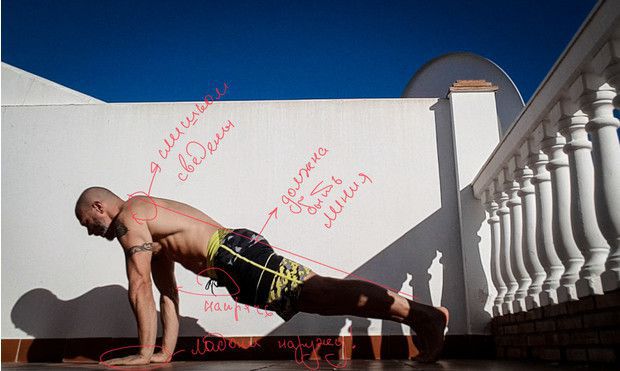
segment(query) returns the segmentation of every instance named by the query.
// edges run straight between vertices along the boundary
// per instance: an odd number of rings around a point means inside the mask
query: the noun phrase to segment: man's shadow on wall
[[[453,132],[449,102],[441,100],[430,108],[435,116],[438,164],[441,195],[441,207],[353,272],[354,275],[398,291],[411,274],[414,301],[436,306],[446,306],[451,312],[448,334],[467,334],[468,330],[465,305],[466,301],[463,265],[467,264],[469,284],[488,293],[487,283],[478,248],[480,238],[477,234],[485,217],[483,208],[478,200],[474,200],[469,186],[459,191],[456,172]],[[373,354],[367,335],[371,321],[365,318],[349,316],[323,316],[301,313],[273,331],[269,335],[291,335],[338,334],[343,332],[345,324],[351,324],[354,345],[353,354]],[[383,336],[380,353],[381,358],[407,358],[408,345],[405,337],[386,338],[385,335],[403,335],[401,324],[391,321],[381,321],[381,332]],[[477,317],[484,316],[488,322],[491,316],[483,310],[487,297],[479,297],[478,293],[474,293],[477,300],[469,300],[471,310]],[[442,271],[434,278],[429,272],[434,261],[436,270],[437,259]],[[462,201],[463,221],[459,223],[459,197]],[[461,230],[465,240],[462,244],[467,251],[461,252]],[[464,253],[471,259],[464,263]],[[416,208],[415,204],[406,207]]]
[[[93,289],[74,299],[68,300],[61,300],[49,290],[41,288],[34,289],[22,295],[11,310],[11,319],[15,326],[34,338],[29,348],[27,357],[29,361],[36,361],[50,354],[56,362],[64,354],[64,359],[85,359],[98,360],[101,353],[116,346],[119,338],[126,338],[128,345],[134,345],[137,337],[137,325],[128,300],[128,291],[120,285],[111,285]],[[205,329],[200,326],[195,318],[179,316],[179,334],[206,333]],[[53,337],[57,338],[59,334],[66,339],[84,339],[72,344],[49,340]],[[158,337],[162,332],[161,324],[158,319]],[[127,338],[128,334],[132,334],[133,338]]]

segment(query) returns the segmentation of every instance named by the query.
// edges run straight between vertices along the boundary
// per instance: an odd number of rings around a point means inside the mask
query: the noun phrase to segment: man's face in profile
[[[78,219],[81,225],[87,228],[88,234],[91,235],[100,236],[107,239],[111,241],[115,238],[115,234],[113,232],[110,227],[111,222],[106,222],[105,216],[102,212],[98,211],[98,208],[93,205],[85,210],[81,210],[77,216]]]

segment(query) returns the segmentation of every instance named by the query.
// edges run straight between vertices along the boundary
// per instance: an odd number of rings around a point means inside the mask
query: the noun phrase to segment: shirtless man
[[[174,261],[195,273],[215,280],[218,286],[225,286],[238,302],[275,311],[283,320],[288,320],[300,311],[325,315],[350,315],[391,320],[409,325],[416,331],[421,341],[420,354],[413,360],[435,363],[443,346],[445,329],[448,321],[448,310],[443,307],[434,307],[414,302],[375,284],[359,280],[338,279],[317,275],[308,268],[275,253],[264,237],[250,230],[225,228],[204,213],[186,204],[170,200],[145,196],[134,197],[124,201],[106,188],[90,187],[81,194],[75,206],[76,217],[89,234],[103,237],[111,241],[117,238],[125,252],[130,304],[136,317],[140,344],[144,346],[137,355],[105,361],[109,365],[131,365],[168,362],[174,352],[178,335],[178,295],[174,272]],[[161,295],[160,306],[163,329],[162,352],[154,352],[157,330],[157,314],[152,292],[151,277]]]

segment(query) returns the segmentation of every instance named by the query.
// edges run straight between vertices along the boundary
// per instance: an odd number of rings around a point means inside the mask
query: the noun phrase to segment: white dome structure
[[[404,90],[401,97],[406,98],[417,98],[440,97],[446,96],[451,85],[457,80],[486,80],[497,86],[496,99],[499,120],[502,134],[506,133],[508,129],[524,106],[523,100],[519,91],[509,76],[498,65],[486,58],[470,52],[456,52],[443,55],[433,59],[420,68],[411,79]]]

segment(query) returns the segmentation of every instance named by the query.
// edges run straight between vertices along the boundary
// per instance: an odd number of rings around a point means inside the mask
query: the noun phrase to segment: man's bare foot
[[[418,320],[416,324],[415,330],[421,341],[424,346],[419,355],[412,359],[422,363],[432,363],[436,362],[443,348],[444,340],[444,332],[448,324],[449,318],[449,312],[447,308],[443,307],[432,307],[432,310],[424,313],[425,317]]]

